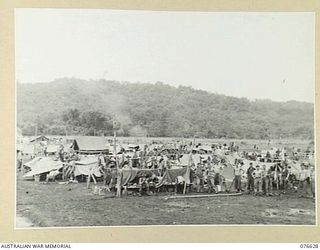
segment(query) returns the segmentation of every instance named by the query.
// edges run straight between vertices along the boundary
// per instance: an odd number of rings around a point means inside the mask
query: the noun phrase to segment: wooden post
[[[116,149],[116,131],[114,128],[114,144],[113,142],[114,146],[113,144],[114,148],[114,156],[115,158],[117,154]]]
[[[89,189],[91,176],[90,173],[87,177],[87,189]]]
[[[188,175],[190,175],[190,169],[191,165],[190,167],[191,163],[192,153],[190,153],[189,158],[187,169],[185,179],[183,193],[184,194],[186,193],[187,179]]]
[[[96,180],[93,174],[89,175],[91,176],[93,180],[95,185],[97,184]]]
[[[278,176],[277,171],[278,173],[278,166],[276,166],[275,169],[275,178],[274,178],[276,182],[276,189],[279,190]]]
[[[117,176],[116,191],[116,197],[121,197],[122,185],[121,186],[122,179],[122,175],[121,171],[123,171],[118,168],[117,171]]]
[[[114,155],[116,164],[117,174],[116,191],[116,195],[117,197],[121,197],[121,187],[122,189],[121,185],[122,179],[121,181],[121,176],[119,168],[119,165],[117,157],[116,146],[116,131],[114,126]]]

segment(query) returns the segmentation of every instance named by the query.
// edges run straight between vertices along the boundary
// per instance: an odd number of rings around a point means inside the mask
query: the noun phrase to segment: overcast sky
[[[39,82],[46,82],[63,77],[74,77],[84,79],[101,79],[137,82],[148,82],[153,83],[160,81],[174,86],[185,85],[222,94],[253,99],[270,99],[279,101],[296,100],[314,102],[315,61],[315,19],[313,13],[266,13],[178,12],[134,11],[103,10],[16,9],[16,78],[20,83]]]

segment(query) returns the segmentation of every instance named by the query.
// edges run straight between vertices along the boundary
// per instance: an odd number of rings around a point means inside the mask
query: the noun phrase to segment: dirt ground
[[[246,224],[303,225],[315,225],[315,199],[303,197],[298,193],[290,193],[275,195],[270,197],[245,194],[238,196],[208,198],[170,199],[166,200],[163,198],[174,194],[172,193],[163,193],[151,196],[128,196],[121,198],[116,198],[110,193],[103,195],[94,195],[92,189],[87,189],[85,183],[72,184],[44,183],[36,183],[32,181],[17,180],[17,227],[75,227],[98,226],[137,225],[155,225],[228,224]],[[26,221],[29,223],[20,223]]]

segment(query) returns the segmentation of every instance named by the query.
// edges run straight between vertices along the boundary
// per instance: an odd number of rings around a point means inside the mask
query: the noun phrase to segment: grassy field
[[[34,226],[39,227],[75,227],[98,226],[137,225],[151,225],[226,224],[284,224],[288,225],[315,224],[315,203],[313,199],[301,197],[300,193],[293,193],[281,194],[270,197],[249,195],[245,194],[240,196],[211,198],[171,199],[164,201],[164,197],[172,194],[164,193],[153,196],[129,196],[121,198],[116,198],[110,193],[104,196],[94,195],[92,189],[87,189],[85,183],[62,185],[55,183],[44,184],[31,181],[25,181],[18,179],[17,188],[17,213],[19,220],[26,219]]]
[[[162,143],[173,143],[177,141],[187,143],[193,142],[197,143],[208,144],[216,143],[225,144],[223,143],[229,144],[233,142],[238,145],[243,149],[251,148],[251,150],[255,144],[261,149],[270,149],[270,147],[277,147],[281,148],[286,147],[294,147],[298,148],[305,149],[309,146],[314,146],[309,143],[315,142],[313,140],[291,139],[272,139],[268,140],[256,139],[228,139],[224,138],[218,139],[196,138],[169,137],[168,137],[117,137],[117,142],[121,144],[148,144],[153,142]],[[58,139],[60,138],[64,140],[69,139],[69,140],[78,136],[73,136],[45,135],[49,138],[54,138]],[[114,137],[110,136],[105,136],[105,141],[113,142]],[[27,142],[34,138],[34,136],[26,136],[25,139]],[[92,136],[79,136],[81,137],[94,137]],[[100,137],[99,135],[95,137]]]

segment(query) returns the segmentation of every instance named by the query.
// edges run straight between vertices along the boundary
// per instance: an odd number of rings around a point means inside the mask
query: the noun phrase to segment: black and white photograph
[[[15,229],[104,227],[125,226],[241,226],[294,225],[317,226],[316,213],[315,121],[315,12],[223,12],[34,8],[15,8],[15,16],[16,153],[15,180]]]

